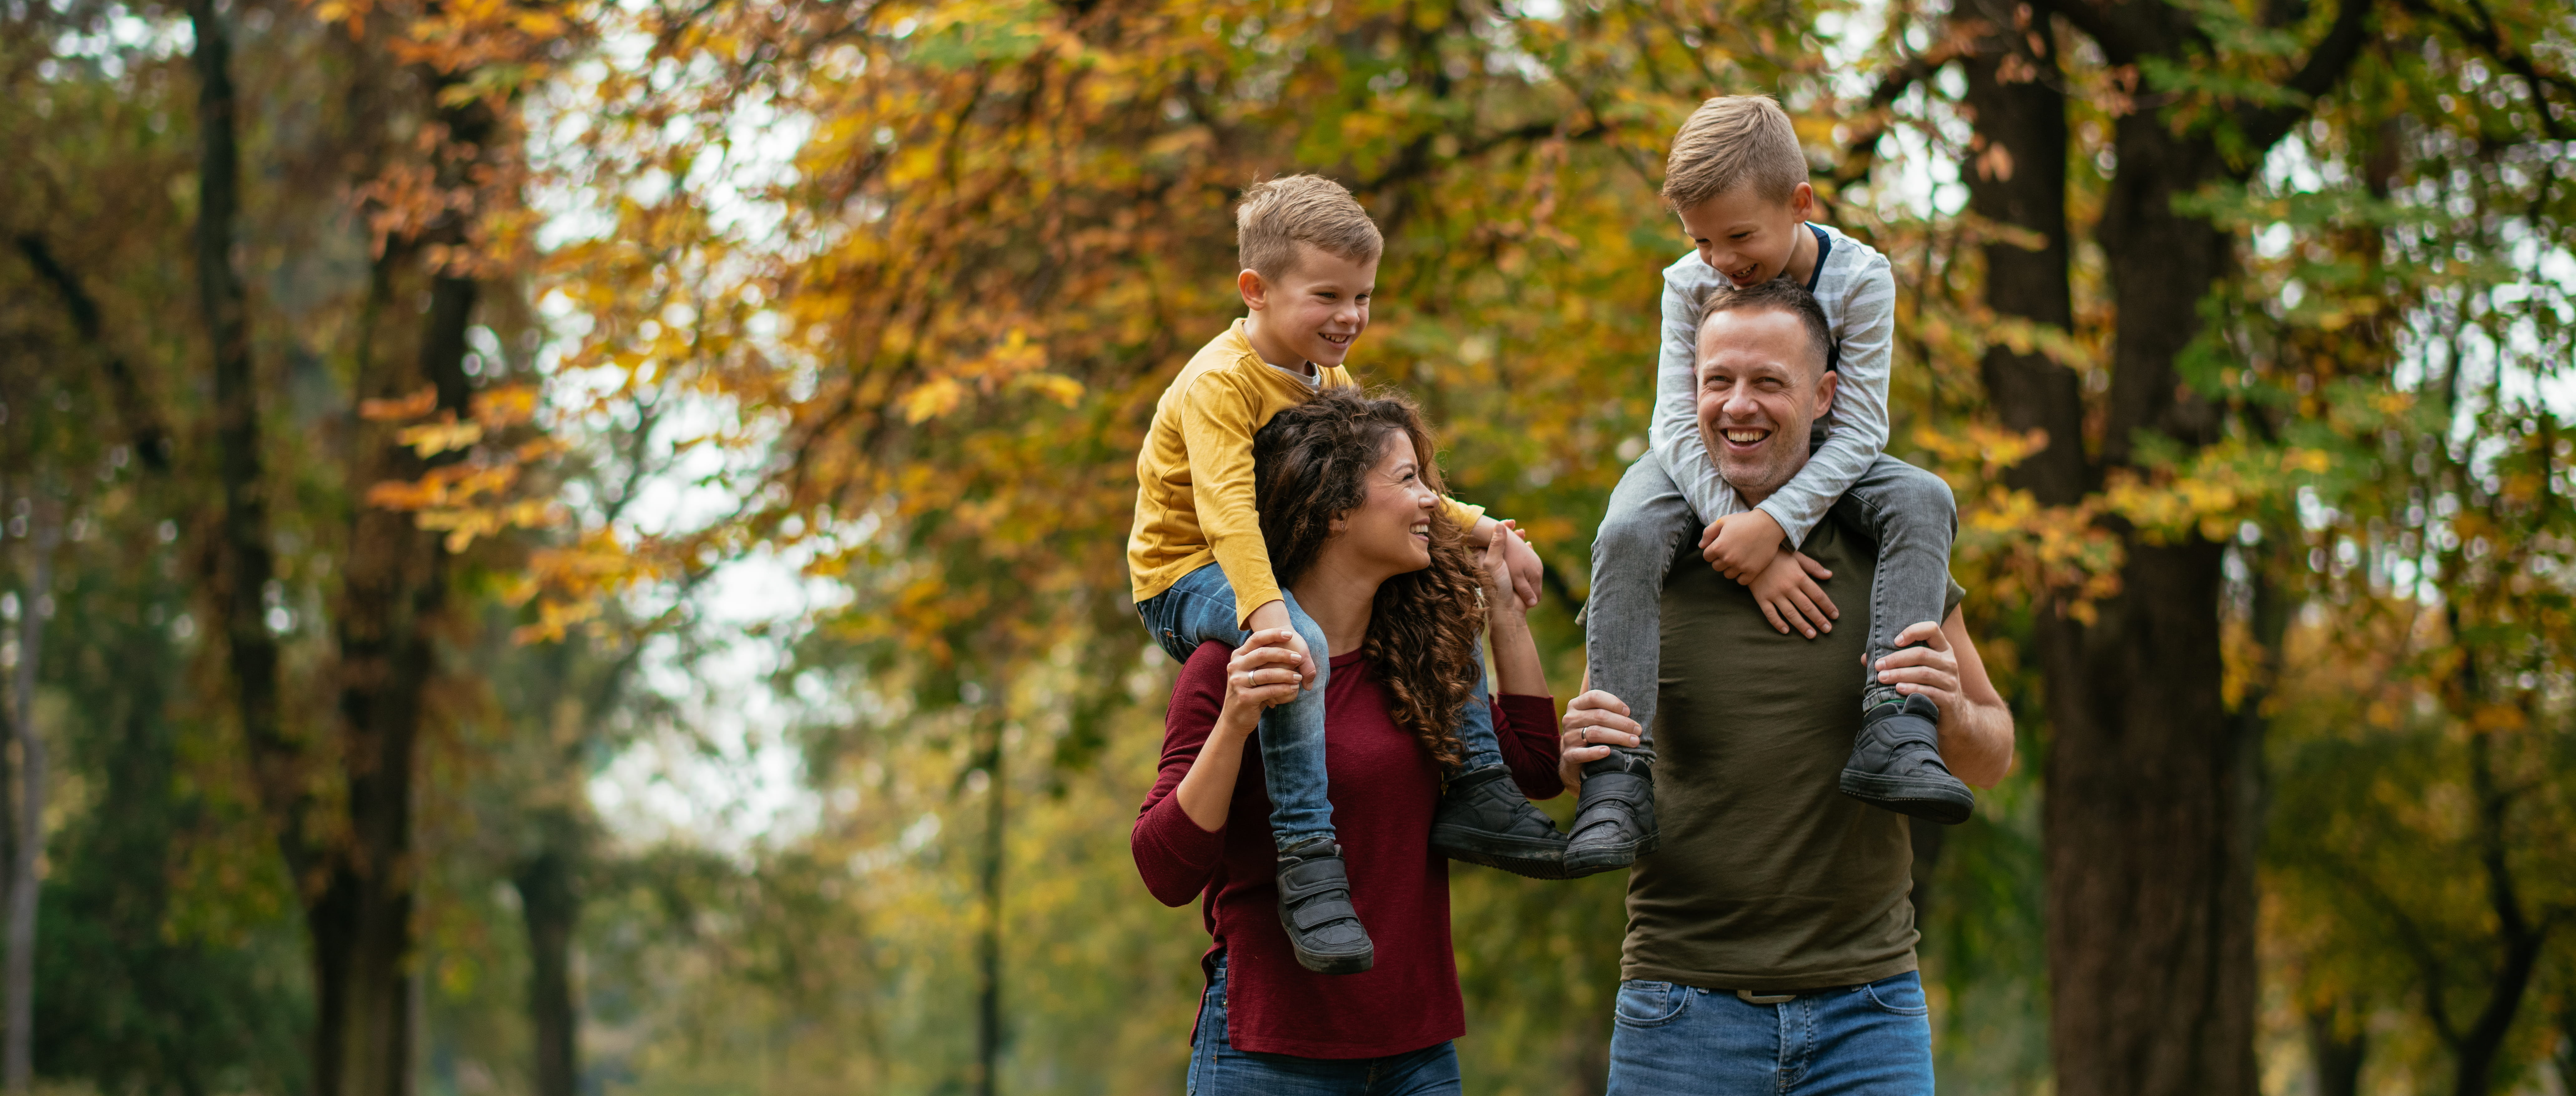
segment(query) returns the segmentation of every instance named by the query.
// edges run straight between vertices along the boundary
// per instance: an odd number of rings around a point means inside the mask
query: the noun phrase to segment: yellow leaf
[[[399,399],[367,399],[361,401],[359,410],[362,418],[369,421],[395,421],[420,417],[428,413],[437,405],[437,389],[433,386],[426,386],[419,390]]]
[[[961,403],[966,393],[965,388],[952,377],[941,376],[933,379],[916,388],[903,399],[902,406],[906,421],[915,424],[949,413]]]
[[[406,428],[397,433],[397,442],[414,448],[419,455],[425,458],[442,452],[467,448],[481,439],[484,427],[478,422],[439,421]]]

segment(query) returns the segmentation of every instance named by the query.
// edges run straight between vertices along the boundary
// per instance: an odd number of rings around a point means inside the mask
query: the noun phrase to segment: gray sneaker
[[[1373,967],[1373,944],[1357,917],[1348,888],[1346,866],[1337,843],[1330,836],[1310,839],[1278,854],[1277,878],[1280,919],[1301,966],[1320,974],[1356,974]]]
[[[1434,851],[1450,858],[1540,879],[1563,879],[1566,838],[1557,832],[1551,819],[1523,797],[1505,765],[1490,764],[1451,779],[1436,811],[1430,844]]]
[[[1565,856],[1568,879],[1629,866],[1639,857],[1653,852],[1660,842],[1655,818],[1651,763],[1636,755],[1614,752],[1611,756],[1586,763],[1577,810]]]
[[[1838,782],[1843,793],[1888,810],[1953,826],[1971,817],[1975,803],[1973,792],[1947,769],[1938,752],[1938,707],[1930,698],[1915,693],[1902,704],[1884,704],[1870,713]]]

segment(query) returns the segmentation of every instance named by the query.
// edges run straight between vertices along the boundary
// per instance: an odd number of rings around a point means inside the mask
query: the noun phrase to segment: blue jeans
[[[1607,1093],[1618,1096],[1929,1096],[1934,1089],[1928,1008],[1917,973],[1908,972],[1864,985],[1806,993],[1785,1002],[1755,1005],[1733,993],[1638,979],[1622,983],[1616,1001]]]
[[[1313,838],[1333,836],[1325,756],[1325,686],[1329,673],[1329,645],[1319,626],[1300,609],[1293,595],[1282,591],[1290,622],[1316,659],[1317,681],[1293,702],[1268,709],[1261,718],[1258,737],[1268,794],[1275,808],[1270,820],[1277,849],[1284,850]],[[1217,564],[1209,564],[1189,573],[1164,592],[1137,604],[1138,614],[1157,643],[1176,660],[1185,662],[1202,643],[1212,640],[1237,648],[1246,640],[1230,585]],[[1466,771],[1502,762],[1481,675],[1460,724]]]
[[[1463,1090],[1453,1043],[1445,1041],[1434,1046],[1402,1054],[1364,1059],[1320,1059],[1233,1050],[1228,1039],[1225,1000],[1225,958],[1218,956],[1211,983],[1205,992],[1185,1088],[1186,1096],[1455,1096]]]

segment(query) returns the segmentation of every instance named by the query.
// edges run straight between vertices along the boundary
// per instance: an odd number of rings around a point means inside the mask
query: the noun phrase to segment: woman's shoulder
[[[1224,689],[1226,670],[1233,651],[1220,641],[1210,640],[1200,645],[1184,663],[1176,684],[1176,692],[1213,692],[1221,695]]]

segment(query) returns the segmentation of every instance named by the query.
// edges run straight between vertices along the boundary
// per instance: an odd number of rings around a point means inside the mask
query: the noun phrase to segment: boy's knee
[[[1899,461],[1900,473],[1889,478],[1886,495],[1897,508],[1909,514],[1936,516],[1947,523],[1955,524],[1956,498],[1949,484],[1935,473]]]
[[[1670,532],[1643,510],[1614,511],[1604,517],[1593,546],[1593,557],[1596,562],[1609,558],[1628,560],[1657,558],[1670,552]]]

